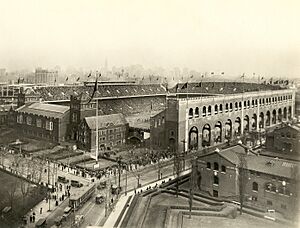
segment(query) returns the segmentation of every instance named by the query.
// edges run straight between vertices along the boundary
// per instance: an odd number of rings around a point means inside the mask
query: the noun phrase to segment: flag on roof
[[[76,81],[79,81],[80,79],[80,77],[78,77]]]
[[[214,72],[211,72],[211,75],[214,75]]]
[[[68,77],[67,76],[66,81],[68,81]]]
[[[191,75],[190,78],[193,78],[193,75]]]
[[[236,91],[236,88],[234,88],[233,91]]]
[[[241,78],[245,78],[245,74],[244,72],[241,76]]]
[[[91,77],[91,72],[90,72],[87,77],[89,77],[87,78]]]
[[[224,75],[226,73],[222,72],[221,71],[221,75]]]
[[[92,100],[93,99],[98,87],[98,77],[97,76],[95,83],[94,88],[92,94],[92,95],[87,103],[90,103]],[[100,75],[101,77],[101,74]]]
[[[222,88],[221,86],[220,91],[223,91],[223,87]]]

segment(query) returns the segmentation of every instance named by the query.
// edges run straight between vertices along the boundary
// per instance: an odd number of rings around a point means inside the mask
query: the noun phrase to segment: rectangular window
[[[42,127],[42,123],[41,119],[36,119],[36,126],[40,128]]]

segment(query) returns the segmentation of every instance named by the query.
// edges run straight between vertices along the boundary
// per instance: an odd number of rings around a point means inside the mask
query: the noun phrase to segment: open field
[[[39,187],[28,182],[23,179],[17,177],[9,174],[5,172],[0,171],[0,210],[8,206],[12,206],[12,210],[0,219],[0,227],[16,227],[21,221],[21,217],[25,214],[34,206],[43,199],[45,198],[46,194],[46,189]]]

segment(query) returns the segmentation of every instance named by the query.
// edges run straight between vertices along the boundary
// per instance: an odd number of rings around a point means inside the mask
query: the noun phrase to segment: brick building
[[[270,150],[274,151],[275,152],[279,152],[285,154],[289,154],[300,155],[300,126],[296,124],[290,125],[292,124],[288,124],[284,126],[276,129],[272,132],[268,134],[267,133],[266,142],[266,147]]]
[[[14,126],[21,132],[32,137],[39,138],[58,143],[62,141],[65,141],[67,132],[67,127],[69,120],[69,107],[65,106],[57,105],[42,103],[32,103],[30,104],[26,104],[20,107],[15,110],[14,122]]]
[[[107,151],[112,150],[114,146],[118,146],[122,144],[126,143],[129,125],[125,118],[122,114],[113,114],[109,115],[104,115],[98,116],[99,129],[99,151]],[[89,151],[94,152],[96,147],[96,115],[91,117],[85,117],[81,122],[78,128],[78,147],[85,150]]]
[[[202,155],[197,158],[197,163],[196,167],[198,175],[198,186],[201,191],[204,191],[215,197],[219,197],[225,199],[239,201],[240,188],[240,184],[244,184],[243,193],[245,204],[260,208],[269,209],[273,209],[289,217],[299,214],[299,184],[300,178],[299,167],[300,163],[297,162],[257,155],[250,153],[241,145],[237,145],[220,151],[216,151]]]

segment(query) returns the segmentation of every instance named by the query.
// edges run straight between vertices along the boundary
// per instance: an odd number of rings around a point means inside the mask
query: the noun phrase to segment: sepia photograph
[[[300,0],[99,0],[0,0],[0,228],[235,228],[300,228]]]

